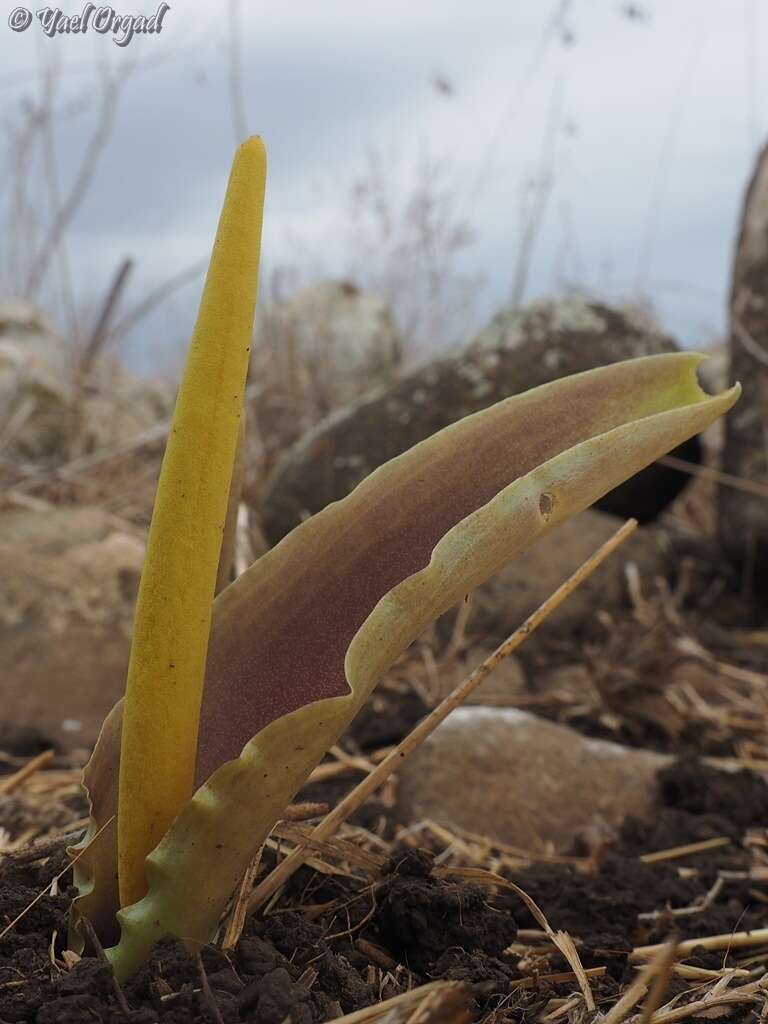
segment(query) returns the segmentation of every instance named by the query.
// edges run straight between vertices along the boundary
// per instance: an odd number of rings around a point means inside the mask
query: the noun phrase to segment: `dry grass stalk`
[[[315,783],[357,772],[369,773],[395,748],[389,747],[381,751],[376,751],[367,758],[357,757],[348,754],[339,747],[335,747],[330,753],[338,759],[326,762],[319,765],[314,769],[307,780],[307,784]]]
[[[332,864],[313,854],[309,854],[304,863],[318,874],[360,881],[359,868],[354,869],[350,866],[344,864],[344,855],[335,858],[342,863]],[[282,838],[270,836],[263,846],[275,852],[278,860],[286,853]],[[264,914],[269,915],[272,911],[273,906],[279,901],[279,891],[271,899],[264,909]]]
[[[726,976],[732,975],[734,977],[749,977],[751,973],[747,970],[738,968],[724,968],[717,970],[702,968],[686,964],[674,964],[672,968],[672,973],[681,978],[694,981],[717,981]]]
[[[512,982],[513,991],[536,987],[542,984],[555,984],[568,983],[578,979],[573,971],[566,971],[547,974],[540,974]],[[607,972],[607,968],[603,966],[584,969],[584,973],[587,978],[600,978],[605,976]]]
[[[125,258],[120,264],[104,300],[99,314],[82,352],[79,369],[82,376],[86,375],[104,345],[109,335],[109,326],[115,310],[119,303],[134,264],[133,259]]]
[[[577,868],[586,869],[592,866],[592,858],[571,856],[550,853],[545,850],[536,851],[510,845],[490,836],[486,836],[453,826],[449,829],[445,826],[426,818],[408,828],[407,835],[411,836],[426,831],[455,851],[460,851],[463,855],[476,862],[486,864],[491,857],[500,863],[519,869],[534,863],[541,863],[572,866]],[[498,856],[494,856],[492,851],[498,851]]]
[[[574,1010],[582,1004],[583,998],[581,994],[577,994],[564,1001],[554,1000],[549,1005],[555,1004],[555,1008],[550,1012],[540,1017],[540,1020],[551,1024],[563,1017],[567,1016]]]
[[[381,855],[366,851],[356,844],[340,838],[317,839],[313,831],[302,825],[284,821],[278,823],[272,831],[272,836],[288,840],[331,859],[347,863],[363,870],[370,874],[376,874],[380,872],[387,858]]]
[[[438,823],[430,819],[426,819],[420,823],[421,827],[438,840],[444,844],[445,848],[441,854],[436,858],[436,863],[442,863],[448,854],[460,854],[464,859],[477,864],[487,864],[488,860],[484,849],[476,844],[469,843]],[[409,830],[412,836],[415,830]]]
[[[638,921],[657,921],[663,918],[688,916],[699,913],[709,908],[717,898],[725,883],[726,879],[719,874],[712,886],[702,899],[688,906],[672,909],[665,907],[664,909],[638,914]]]
[[[330,1024],[372,1024],[386,1018],[386,1024],[458,1024],[469,1018],[465,1015],[467,1005],[472,995],[470,987],[461,982],[435,981],[374,1005],[334,1019]]]
[[[674,591],[657,578],[654,593],[644,587],[641,612],[646,621],[640,625],[637,614],[614,608],[597,616],[595,623],[605,631],[590,638],[582,648],[573,684],[548,688],[531,699],[527,694],[513,700],[515,706],[531,706],[566,723],[574,717],[597,719],[616,732],[616,739],[646,734],[649,725],[675,748],[683,734],[701,733],[701,747],[730,745],[734,753],[728,757],[702,757],[703,763],[722,770],[768,768],[768,662],[764,646],[733,643],[729,631],[716,627],[707,609],[719,596],[723,581],[718,578],[702,594],[695,561],[683,561]]]
[[[742,477],[720,471],[712,467],[699,465],[671,455],[661,457],[658,461],[663,464],[701,479],[759,496],[768,498],[768,486],[759,483]]]
[[[662,948],[654,959],[641,971],[641,975],[646,981],[652,978],[651,986],[642,1008],[638,1024],[648,1024],[661,1002],[668,986],[673,967],[678,954],[678,938],[674,935]]]
[[[646,864],[650,864],[678,858],[719,848],[729,845],[732,841],[729,837],[721,836],[659,851],[644,854],[639,857],[640,861]]]
[[[734,932],[685,940],[679,943],[678,954],[681,958],[689,954],[698,947],[709,951],[751,947],[768,944],[768,928],[754,930],[750,932]],[[644,960],[657,954],[660,949],[664,948],[664,944],[635,947],[630,954],[630,961]]]
[[[699,1000],[667,1010],[663,1008],[651,1017],[650,1024],[674,1024],[678,1021],[698,1016],[703,1016],[705,1011],[710,1011],[717,1007],[747,1003],[759,1003],[768,989],[768,975],[765,975],[756,981],[739,987],[735,990],[719,992],[712,991]]]
[[[110,331],[110,336],[113,342],[124,337],[137,327],[139,323],[164,304],[174,292],[191,284],[204,275],[208,265],[208,259],[203,259],[175,274],[162,282],[148,293],[142,300],[133,307],[116,322]]]
[[[244,875],[227,922],[221,945],[223,951],[227,952],[234,949],[241,937],[247,913],[247,905],[248,899],[259,870],[262,850],[252,860]]]
[[[516,650],[535,629],[625,540],[635,531],[638,522],[629,520],[577,570],[502,644],[398,744],[390,754],[354,789],[337,806],[311,833],[312,840],[323,840],[334,833],[338,828],[424,741],[453,710],[461,705],[503,659]],[[305,846],[299,846],[272,871],[255,890],[249,903],[249,910],[254,911],[263,906],[304,862],[307,851]]]
[[[25,296],[35,298],[47,274],[51,260],[63,244],[67,228],[89,191],[97,164],[105,148],[113,127],[116,109],[120,93],[127,80],[127,67],[122,76],[111,76],[105,72],[101,75],[100,103],[97,123],[84,151],[82,159],[66,196],[57,197],[54,214],[30,268],[24,287]]]
[[[650,973],[650,965],[648,965],[642,975],[629,985],[621,997],[611,1008],[603,1019],[602,1024],[620,1024],[629,1014],[648,991],[647,984]]]
[[[549,941],[547,934],[544,930],[538,929],[518,929],[517,933],[517,937],[520,943],[527,944],[535,944]],[[508,952],[515,949],[516,945],[515,943],[504,952]],[[521,949],[526,950],[525,945]]]
[[[52,760],[54,756],[54,751],[49,749],[34,757],[25,765],[16,772],[0,782],[0,795],[8,795],[12,793],[17,789],[29,778],[39,770],[49,764]]]

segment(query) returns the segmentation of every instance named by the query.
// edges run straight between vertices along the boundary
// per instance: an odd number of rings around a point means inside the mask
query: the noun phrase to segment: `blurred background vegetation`
[[[36,22],[24,34],[0,33],[3,176],[0,212],[0,296],[42,304],[74,345],[88,345],[108,292],[125,259],[133,261],[109,324],[110,339],[134,368],[154,374],[173,371],[189,331],[232,148],[246,133],[259,132],[270,146],[270,173],[262,291],[263,307],[314,281],[343,278],[384,298],[413,360],[463,340],[503,305],[567,290],[653,307],[667,328],[686,345],[710,342],[723,334],[729,260],[740,196],[768,120],[765,48],[768,17],[758,0],[659,3],[612,0],[560,0],[538,3],[387,3],[361,10],[346,0],[293,6],[291,15],[234,0],[218,4],[181,1],[167,14],[161,36],[137,37],[124,50],[97,34],[46,38]]]

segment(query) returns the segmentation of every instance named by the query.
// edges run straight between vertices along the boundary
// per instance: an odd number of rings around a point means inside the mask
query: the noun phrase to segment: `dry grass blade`
[[[458,877],[465,881],[505,888],[516,893],[523,901],[532,915],[542,928],[542,932],[557,948],[572,968],[572,973],[578,982],[589,1010],[595,1010],[595,1003],[589,982],[590,972],[584,969],[572,937],[567,933],[562,931],[554,932],[541,909],[527,893],[513,882],[491,871],[477,868],[445,868],[434,873],[442,877]]]
[[[312,840],[326,840],[424,741],[452,711],[459,707],[501,662],[522,644],[611,553],[633,533],[637,526],[637,521],[631,518],[577,570],[503,643],[397,745],[381,763],[363,779],[311,833]],[[308,853],[307,846],[298,846],[256,887],[249,903],[249,910],[254,911],[263,906],[303,863]]]
[[[497,875],[500,884],[504,885],[516,893],[523,901],[532,915],[572,968],[580,987],[588,1010],[594,1011],[596,1006],[588,977],[581,962],[578,952],[571,936],[563,931],[556,932],[552,929],[543,912],[529,895],[514,883]]]

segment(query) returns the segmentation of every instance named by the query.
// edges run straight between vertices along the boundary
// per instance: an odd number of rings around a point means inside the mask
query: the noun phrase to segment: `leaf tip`
[[[696,351],[684,352],[678,355],[693,375],[699,401],[708,400],[717,400],[722,407],[723,413],[732,407],[741,395],[741,382],[736,382],[730,387],[722,391],[713,394],[709,393],[702,388],[698,372],[701,365],[711,359],[711,354]]]

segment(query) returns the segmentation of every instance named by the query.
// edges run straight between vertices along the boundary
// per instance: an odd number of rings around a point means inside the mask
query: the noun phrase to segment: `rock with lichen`
[[[375,389],[356,402],[331,414],[302,437],[281,459],[267,484],[261,507],[264,530],[273,544],[305,518],[347,494],[374,469],[450,423],[516,393],[574,373],[626,359],[677,350],[673,340],[659,331],[645,315],[570,295],[561,299],[538,301],[520,310],[500,312],[462,353],[431,362],[393,384]],[[686,477],[656,464],[605,498],[602,506],[619,515],[637,515],[642,520],[653,519],[686,482]],[[698,444],[694,439],[681,454],[697,459]]]

